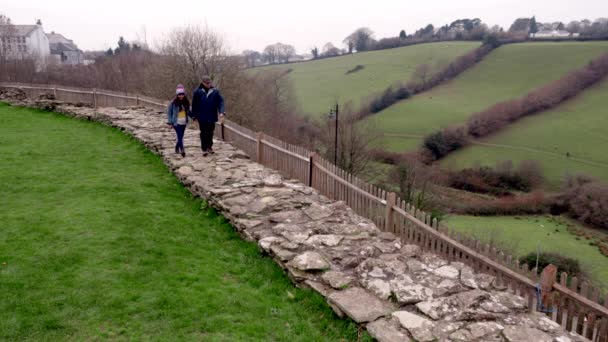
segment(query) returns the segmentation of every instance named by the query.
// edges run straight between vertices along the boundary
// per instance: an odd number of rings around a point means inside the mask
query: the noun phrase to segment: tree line
[[[535,34],[545,31],[558,31],[569,34],[571,39],[608,39],[608,18],[599,18],[593,21],[586,19],[572,21],[568,23],[558,22],[541,23],[534,17],[516,18],[507,30],[497,25],[489,26],[478,18],[465,18],[455,20],[448,24],[442,26],[426,25],[409,34],[405,30],[401,30],[396,36],[375,39],[375,34],[369,27],[360,27],[344,38],[341,47],[336,46],[331,42],[311,48],[307,56],[298,55],[292,45],[280,43],[268,45],[263,51],[247,50],[243,51],[242,55],[248,68],[265,64],[287,63],[295,60],[328,58],[358,52],[378,50],[400,47],[421,43],[438,41],[461,40],[483,41],[490,36],[496,37],[501,40],[521,40],[534,38]]]

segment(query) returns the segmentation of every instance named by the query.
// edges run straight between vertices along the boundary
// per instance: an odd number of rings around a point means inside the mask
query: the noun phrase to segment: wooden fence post
[[[257,132],[256,135],[256,153],[257,161],[259,164],[263,164],[263,147],[262,142],[263,136],[263,132]]]
[[[553,285],[556,281],[557,273],[557,267],[552,264],[550,264],[543,269],[540,278],[540,284],[542,296],[541,298],[542,308],[546,310],[551,308],[553,304]]]
[[[309,187],[313,187],[313,178],[314,164],[314,160],[316,153],[315,154],[314,152],[309,154],[309,159],[308,178],[308,185]]]
[[[220,122],[220,132],[222,141],[225,141],[225,124],[223,120],[221,121]]]
[[[139,95],[136,95],[136,106],[139,106],[140,104],[140,102]]]
[[[53,87],[53,94],[55,99],[57,100],[57,87],[55,84]]]
[[[97,108],[97,95],[96,90],[97,89],[93,88],[93,102],[94,108]]]
[[[392,231],[393,229],[393,217],[392,213],[393,209],[393,205],[395,205],[396,199],[396,195],[394,192],[390,192],[388,193],[387,194],[386,202],[385,221],[385,231]]]

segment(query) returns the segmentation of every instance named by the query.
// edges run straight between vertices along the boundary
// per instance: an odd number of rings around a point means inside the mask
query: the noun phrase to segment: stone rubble
[[[140,107],[92,109],[88,107],[67,105],[51,99],[28,101],[17,91],[0,89],[0,99],[14,104],[49,108],[79,118],[103,122],[127,132],[163,158],[166,164],[187,188],[195,195],[205,199],[232,223],[244,239],[256,242],[262,251],[272,257],[299,286],[307,286],[327,297],[328,303],[338,315],[349,317],[358,323],[367,325],[368,332],[379,341],[408,341],[412,338],[422,341],[584,341],[582,337],[566,332],[544,315],[529,312],[523,299],[495,285],[494,277],[486,274],[475,274],[471,268],[460,263],[446,261],[435,255],[423,252],[416,245],[403,245],[393,234],[381,232],[370,220],[360,217],[343,203],[330,200],[295,180],[285,179],[277,172],[253,162],[231,144],[215,141],[215,155],[203,157],[199,147],[198,130],[193,127],[186,130],[185,143],[187,157],[174,154],[175,133],[165,127],[164,113]]]

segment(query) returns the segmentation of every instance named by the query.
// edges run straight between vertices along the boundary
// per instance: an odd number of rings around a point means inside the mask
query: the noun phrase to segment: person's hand
[[[220,123],[223,124],[224,124],[225,119],[225,115],[224,113],[220,113],[219,118]]]
[[[172,128],[174,126],[170,123],[166,123],[166,124],[168,128]]]

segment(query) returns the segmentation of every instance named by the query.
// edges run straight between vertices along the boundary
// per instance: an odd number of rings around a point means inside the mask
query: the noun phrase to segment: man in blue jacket
[[[223,121],[225,113],[224,106],[224,100],[219,91],[213,87],[211,78],[203,75],[201,85],[194,91],[192,99],[192,116],[198,121],[200,130],[201,147],[203,152],[203,156],[214,153],[212,148],[213,142],[213,134],[216,122],[218,121],[218,113],[219,115],[219,120]]]

